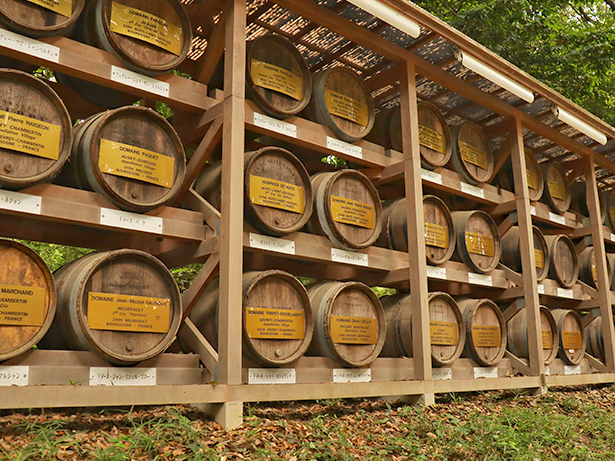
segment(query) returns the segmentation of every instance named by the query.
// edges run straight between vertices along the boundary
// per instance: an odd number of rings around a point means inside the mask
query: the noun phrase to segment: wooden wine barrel
[[[574,245],[570,238],[564,235],[544,236],[549,249],[550,260],[549,267],[549,277],[556,280],[565,288],[570,288],[577,282],[579,271],[579,266],[578,259]]]
[[[98,192],[123,210],[138,212],[145,212],[168,203],[174,199],[182,184],[185,172],[185,157],[182,144],[176,132],[164,118],[151,109],[137,106],[128,106],[98,114],[87,119],[75,128],[71,162],[68,165],[71,185],[75,187]]]
[[[314,196],[315,209],[308,223],[308,230],[313,233],[326,236],[338,247],[354,250],[366,248],[375,243],[382,229],[382,205],[377,191],[369,179],[362,172],[347,169],[334,172],[324,172],[313,175],[311,179]]]
[[[605,354],[604,339],[602,328],[602,317],[597,317],[585,328],[586,340],[586,350],[589,354],[603,362],[606,360]],[[612,316],[610,321],[613,321]]]
[[[596,268],[594,247],[586,247],[578,256],[579,272],[578,279],[592,287],[597,288],[597,272]],[[609,279],[609,289],[612,282],[612,268],[610,267],[611,263],[608,257],[606,260],[607,272]]]
[[[584,328],[580,317],[574,310],[556,309],[552,311],[552,313],[557,325],[560,345],[558,355],[567,365],[578,365],[584,357],[586,348],[586,340]]]
[[[71,32],[84,8],[85,0],[55,1],[34,2],[29,0],[1,0],[0,5],[0,23],[8,29],[23,35],[34,37],[42,37],[60,35],[67,35]],[[44,3],[44,6],[36,3]]]
[[[460,125],[456,126],[451,129],[452,135],[452,153],[451,158],[454,169],[467,183],[474,185],[487,182],[492,177],[494,166],[494,160],[489,141],[480,127],[470,122],[465,122]]]
[[[525,148],[526,170],[526,176],[528,184],[528,190],[530,201],[539,201],[542,196],[544,189],[544,180],[542,170],[534,154],[529,150]],[[498,177],[500,184],[503,188],[513,192],[515,191],[514,184],[514,179],[512,165],[512,160],[509,154],[508,158],[498,173]]]
[[[601,201],[604,205],[605,212],[604,214],[605,218],[605,222],[611,230],[611,231],[615,232],[615,190],[610,190],[601,192]]]
[[[444,263],[450,259],[454,251],[455,245],[455,233],[450,211],[444,202],[436,196],[426,194],[423,198],[423,207],[425,224],[424,228],[427,260],[430,264],[439,265]],[[394,250],[408,252],[407,221],[406,198],[402,198],[383,202],[383,216],[382,231],[378,239],[377,244]]]
[[[367,366],[378,357],[384,344],[386,332],[386,323],[382,305],[372,290],[361,282],[323,282],[308,288],[308,292],[315,325],[313,339],[307,354],[318,356],[328,357],[344,366],[353,367]]]
[[[466,340],[462,356],[473,359],[480,366],[489,367],[497,365],[503,358],[506,350],[507,340],[506,324],[498,306],[492,301],[488,299],[463,299],[458,300],[466,330]]]
[[[312,96],[308,108],[309,116],[315,121],[331,129],[338,138],[344,141],[351,142],[357,141],[367,135],[373,127],[375,118],[374,105],[370,91],[361,77],[353,71],[344,67],[333,67],[316,74],[313,78],[313,87]]]
[[[585,180],[581,180],[570,184],[571,204],[569,208],[585,217],[589,217],[589,211],[587,205],[587,194]],[[613,207],[613,215],[615,218],[615,197],[611,198],[612,192],[610,191],[600,191],[599,196],[599,208],[600,214],[599,218],[601,223],[609,225],[609,209]],[[612,200],[612,204],[608,203]]]
[[[523,271],[521,259],[521,252],[519,230],[519,226],[513,226],[505,235],[501,237],[502,249],[502,255],[501,259],[503,264],[515,271],[520,273]],[[533,226],[533,230],[534,250],[537,280],[541,281],[546,278],[549,270],[550,260],[549,249],[543,233],[537,226]]]
[[[452,152],[451,133],[446,121],[438,109],[432,104],[425,102],[420,102],[418,106],[419,137],[421,160],[422,167],[431,170],[439,167],[443,167],[449,162]],[[388,122],[385,126],[386,133],[387,147],[394,150],[401,152],[403,151],[402,137],[401,110],[399,106],[388,116]]]
[[[179,290],[170,272],[159,260],[147,253],[136,250],[124,249],[90,254],[62,267],[54,273],[58,295],[58,301],[56,317],[46,336],[40,343],[41,347],[51,349],[67,349],[91,351],[113,365],[132,365],[160,354],[169,347],[174,340],[180,325],[182,314],[181,300]]]
[[[525,308],[518,313],[507,323],[508,339],[508,348],[513,355],[522,358],[529,359],[528,333],[527,312]],[[540,306],[540,315],[541,319],[543,360],[545,364],[550,364],[557,355],[559,344],[559,339],[557,327],[555,320],[549,309],[544,306]]]
[[[545,203],[556,213],[564,213],[570,208],[571,198],[570,186],[565,173],[560,165],[556,161],[552,161],[541,164],[545,185],[542,200]]]
[[[615,253],[607,253],[606,256],[607,256],[609,272],[610,288],[611,291],[615,291]]]
[[[114,109],[132,104],[139,99],[139,97],[102,86],[74,77],[64,74],[56,72],[54,74],[58,82],[71,88],[88,102],[102,108],[109,109]]]
[[[180,0],[124,0],[120,3],[112,0],[91,0],[80,24],[77,38],[90,45],[101,48],[112,53],[128,68],[142,74],[153,75],[169,72],[178,66],[186,57],[192,41],[192,35],[190,21]]]
[[[310,100],[312,92],[312,81],[307,63],[301,54],[291,42],[278,35],[265,35],[248,42],[246,57],[246,82],[247,94],[265,113],[274,117],[285,118],[296,115],[306,107]]]
[[[42,80],[20,71],[0,68],[0,187],[10,189],[19,189],[49,181],[58,174],[70,156],[72,141],[72,123],[66,108],[55,92]]]
[[[257,151],[244,153],[244,211],[247,221],[260,232],[270,235],[281,236],[298,231],[306,224],[312,213],[313,208],[312,185],[309,175],[302,163],[289,151],[276,147],[265,147]],[[218,162],[203,172],[195,182],[193,188],[217,209],[221,210],[221,182],[222,162]]]
[[[457,303],[449,294],[441,292],[429,293],[428,301],[430,324],[430,338],[432,363],[437,366],[444,366],[452,364],[462,354],[466,338],[466,331],[463,320],[462,314]],[[387,329],[385,342],[381,355],[389,357],[413,357],[412,330],[412,299],[410,294],[398,294],[396,295],[383,297],[381,301],[385,311]]]
[[[279,367],[288,365],[299,359],[306,351],[313,337],[314,323],[307,292],[302,283],[289,273],[277,270],[247,272],[243,274],[242,281],[243,304],[242,309],[242,334],[243,354],[254,362],[264,366]],[[190,318],[212,345],[218,348],[219,280],[217,277],[208,287],[191,312]]]
[[[22,244],[15,241],[0,239],[0,362],[17,356],[29,350],[38,343],[48,330],[54,317],[56,309],[56,287],[53,277],[45,263],[34,251]]]
[[[479,210],[473,211],[460,211],[451,213],[454,225],[456,236],[456,248],[455,252],[456,258],[465,264],[473,271],[480,273],[486,273],[494,269],[499,263],[502,249],[500,238],[497,226],[491,217],[486,213]]]

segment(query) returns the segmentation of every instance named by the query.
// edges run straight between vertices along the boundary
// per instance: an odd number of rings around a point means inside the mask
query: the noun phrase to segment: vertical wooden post
[[[414,367],[415,379],[432,380],[429,310],[428,305],[428,292],[424,227],[423,196],[422,187],[418,116],[415,74],[415,69],[413,64],[400,65],[402,74],[400,81],[402,127],[406,128],[402,132],[407,213],[408,220],[409,274],[410,289],[412,298],[412,331]],[[425,396],[425,402],[429,403],[433,396]]]
[[[544,376],[544,371],[542,340],[542,331],[539,300],[535,262],[534,244],[526,168],[526,161],[523,140],[522,126],[520,120],[516,118],[510,121],[510,144],[514,181],[516,206],[518,218],[524,291],[524,297],[528,328],[529,366],[531,374],[535,376]]]
[[[600,316],[603,318],[602,327],[604,342],[606,363],[607,369],[611,372],[615,371],[615,345],[610,292],[610,284],[608,281],[608,275],[606,261],[606,253],[604,243],[604,233],[601,221],[599,197],[595,173],[595,165],[593,159],[587,157],[585,167],[586,199],[590,217],[590,224],[595,258],[598,293],[598,297],[600,309]]]

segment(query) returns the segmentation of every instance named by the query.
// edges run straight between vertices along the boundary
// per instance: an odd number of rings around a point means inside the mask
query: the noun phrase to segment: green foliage
[[[392,288],[378,287],[371,287],[372,291],[380,298],[384,296],[386,296],[393,295],[397,293],[397,290]]]
[[[60,267],[70,262],[94,251],[90,249],[38,242],[21,240],[17,241],[29,247],[37,253],[44,261],[52,272],[56,270]]]

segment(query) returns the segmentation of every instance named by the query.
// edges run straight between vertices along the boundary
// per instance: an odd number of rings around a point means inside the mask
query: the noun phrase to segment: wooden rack
[[[175,125],[185,144],[195,146],[179,201],[191,208],[163,207],[147,214],[142,225],[122,226],[101,221],[101,214],[118,209],[97,194],[51,185],[38,186],[15,193],[0,191],[0,235],[97,249],[134,248],[151,252],[172,268],[197,261],[205,264],[182,298],[186,316],[213,277],[220,276],[219,348],[216,352],[189,320],[185,320],[179,336],[198,353],[203,369],[189,357],[167,353],[152,364],[166,377],[153,386],[97,387],[73,383],[96,361],[86,352],[33,351],[2,365],[36,367],[37,378],[27,386],[0,387],[3,408],[202,403],[227,428],[242,423],[242,402],[351,397],[402,396],[430,404],[435,393],[501,389],[528,389],[543,393],[548,386],[615,382],[615,338],[612,321],[603,322],[606,363],[587,355],[579,367],[567,367],[557,358],[547,369],[541,359],[540,304],[586,311],[584,322],[612,316],[605,246],[615,244],[615,236],[599,223],[598,189],[615,184],[615,163],[608,158],[615,150],[615,130],[413,4],[402,0],[384,1],[421,25],[421,36],[416,40],[343,1],[279,0],[185,1],[196,34],[194,59],[186,62],[183,69],[196,77],[192,80],[170,74],[136,83],[113,77],[113,71],[122,65],[111,54],[60,36],[40,40],[58,54],[46,59],[30,47],[7,40],[0,29],[0,54],[171,106],[175,112]],[[368,369],[344,370],[327,358],[303,357],[292,367],[295,383],[248,384],[252,365],[241,356],[241,291],[235,287],[244,269],[280,268],[301,276],[360,281],[379,286],[410,289],[413,297],[413,358],[397,359],[378,358]],[[271,137],[312,159],[309,169],[317,169],[322,156],[334,155],[351,163],[371,178],[384,197],[407,197],[409,253],[374,247],[351,254],[346,262],[333,262],[329,240],[300,232],[282,239],[294,248],[294,254],[259,248],[258,239],[275,240],[258,234],[243,221],[243,153],[246,148],[246,133]],[[391,151],[371,142],[341,143],[327,128],[296,116],[281,122],[262,115],[255,104],[245,99],[245,41],[267,32],[278,33],[295,43],[308,58],[312,72],[337,63],[352,67],[364,76],[381,110],[399,102],[402,110],[403,152]],[[451,368],[431,369],[427,292],[437,290],[490,298],[511,305],[503,313],[507,321],[525,306],[528,313],[529,361],[510,354],[494,369],[482,369],[469,359],[459,359]],[[450,262],[436,268],[426,265],[422,199],[424,190],[453,195],[472,201],[500,220],[501,233],[516,225],[520,228],[523,274],[501,266],[485,276],[470,273],[463,264]],[[480,125],[496,145],[507,137],[513,168],[516,194],[490,185],[470,187],[454,172],[445,169],[421,170],[417,108],[419,99],[435,103],[449,121],[470,120]],[[579,283],[569,290],[560,290],[554,280],[536,281],[531,223],[541,223],[586,245],[595,243],[599,290]],[[545,205],[528,201],[524,148],[528,145],[543,158],[556,158],[573,177],[585,176],[590,223],[581,221],[575,213],[554,214]],[[531,105],[458,65],[452,54],[457,47],[484,61],[537,94]],[[189,187],[219,145],[222,149],[222,208],[220,213]],[[609,143],[601,147],[550,115],[556,104],[607,134]],[[73,116],[83,117],[93,110],[66,87],[56,86]],[[208,91],[208,84],[226,48],[223,89]],[[55,363],[70,363],[63,382],[53,373]],[[38,200],[38,210],[20,207],[19,200]],[[347,373],[351,380],[370,382],[334,382],[334,374]],[[201,27],[211,18],[221,13],[214,27]],[[288,370],[269,370],[278,380]],[[167,367],[183,369],[181,373],[169,372]],[[505,156],[495,157],[500,168]]]

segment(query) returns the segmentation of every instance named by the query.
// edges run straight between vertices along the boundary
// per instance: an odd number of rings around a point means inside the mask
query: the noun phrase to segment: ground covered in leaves
[[[546,395],[535,397],[507,392],[439,396],[436,405],[422,410],[397,402],[374,400],[336,400],[245,405],[243,426],[227,433],[207,416],[190,407],[149,407],[114,409],[95,409],[37,410],[0,413],[0,460],[237,460],[423,460],[615,460],[615,387],[552,390]]]

